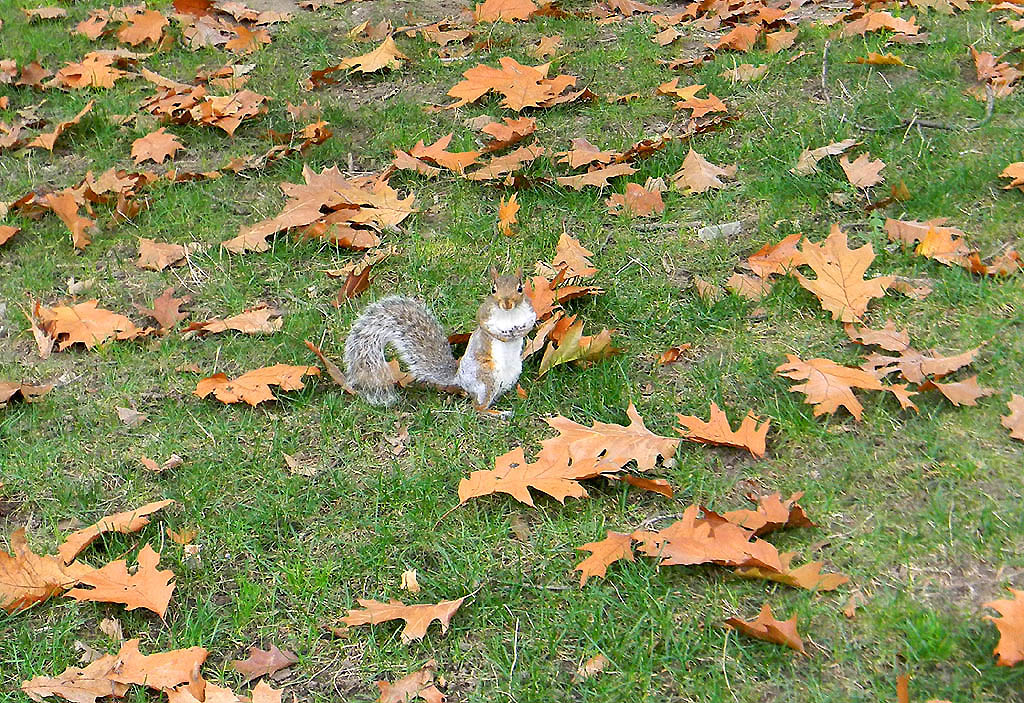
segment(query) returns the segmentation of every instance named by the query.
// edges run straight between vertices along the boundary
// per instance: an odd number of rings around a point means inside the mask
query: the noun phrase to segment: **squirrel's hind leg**
[[[360,385],[357,390],[367,403],[375,406],[386,407],[394,405],[399,399],[399,394],[395,391],[393,382],[386,385]]]

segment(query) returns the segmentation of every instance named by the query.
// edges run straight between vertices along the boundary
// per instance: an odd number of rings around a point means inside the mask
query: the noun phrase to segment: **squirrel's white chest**
[[[521,356],[523,344],[523,338],[518,338],[512,341],[506,342],[495,339],[491,339],[491,353],[494,365],[494,380],[497,387],[503,391],[508,389],[515,385],[521,373],[522,367],[522,361]]]

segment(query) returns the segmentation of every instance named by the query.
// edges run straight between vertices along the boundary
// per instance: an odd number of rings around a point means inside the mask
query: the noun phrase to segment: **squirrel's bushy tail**
[[[432,313],[423,303],[405,296],[391,296],[383,299],[367,307],[355,321],[345,342],[344,355],[347,378],[351,386],[370,403],[376,405],[390,405],[399,398],[394,388],[394,381],[385,356],[385,347],[390,344],[394,347],[399,357],[408,367],[410,374],[418,381],[444,386],[453,385],[458,366],[442,328]]]

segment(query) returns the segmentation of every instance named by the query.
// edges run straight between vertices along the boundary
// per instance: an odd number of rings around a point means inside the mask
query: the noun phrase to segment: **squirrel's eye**
[[[522,284],[520,284],[517,289],[518,293],[523,293],[523,288]]]

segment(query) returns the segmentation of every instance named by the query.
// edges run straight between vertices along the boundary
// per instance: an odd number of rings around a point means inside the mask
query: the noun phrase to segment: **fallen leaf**
[[[45,202],[50,208],[70,230],[73,246],[77,249],[82,250],[92,241],[87,231],[95,229],[96,222],[79,214],[79,205],[74,194],[69,188],[58,193],[50,193],[46,195]]]
[[[407,570],[402,573],[400,586],[403,590],[407,590],[412,593],[418,593],[421,589],[418,583],[416,570]]]
[[[500,123],[491,121],[481,127],[479,130],[493,138],[484,145],[484,152],[500,151],[521,141],[535,132],[537,124],[535,119],[527,117],[517,119],[505,118]]]
[[[776,493],[756,497],[748,495],[749,499],[756,502],[757,506],[755,510],[739,510],[722,513],[721,518],[752,531],[755,535],[759,536],[778,529],[793,527],[816,527],[817,525],[809,520],[804,510],[797,502],[803,495],[803,491],[794,493],[783,502],[780,493]]]
[[[546,108],[587,97],[587,91],[564,92],[575,85],[576,77],[561,74],[552,79],[547,78],[548,64],[536,67],[524,66],[508,56],[498,60],[502,68],[497,69],[481,64],[464,72],[464,80],[452,87],[447,94],[458,100],[447,108],[459,107],[476,101],[492,91],[503,95],[502,106],[517,111],[530,107]]]
[[[214,318],[204,321],[191,323],[182,333],[185,338],[197,335],[218,334],[231,330],[247,334],[274,334],[282,329],[283,321],[280,310],[264,305],[258,305],[226,319]]]
[[[507,237],[515,236],[511,227],[518,222],[517,216],[520,206],[517,200],[517,196],[514,192],[507,200],[502,198],[499,205],[498,216],[498,227],[500,232]]]
[[[147,543],[137,555],[138,567],[134,573],[129,574],[125,560],[112,561],[101,568],[82,575],[79,580],[79,586],[67,591],[66,596],[81,601],[108,602],[125,604],[127,610],[142,608],[148,609],[163,618],[170,599],[175,588],[174,575],[170,570],[158,571],[159,555]],[[87,589],[82,585],[93,587]]]
[[[181,311],[180,306],[191,301],[190,295],[179,298],[174,298],[174,287],[168,287],[153,301],[153,308],[149,309],[137,306],[138,311],[155,320],[158,324],[161,331],[170,330],[183,320],[188,317],[190,313]]]
[[[768,64],[761,64],[756,66],[752,64],[741,64],[732,69],[721,72],[719,75],[734,82],[751,82],[762,78],[767,72],[769,67]]]
[[[628,214],[639,217],[646,217],[665,212],[665,204],[660,190],[649,190],[637,183],[627,183],[625,194],[612,194],[605,202],[610,214],[621,215]]]
[[[137,268],[160,271],[170,266],[182,265],[188,253],[188,249],[184,246],[176,244],[159,242],[149,239],[139,238],[139,257],[136,263]]]
[[[576,676],[576,680],[586,680],[605,670],[612,663],[605,655],[599,653],[588,659],[577,669]]]
[[[149,524],[150,520],[148,516],[176,502],[169,499],[146,504],[134,510],[117,513],[106,516],[90,526],[78,530],[69,535],[58,548],[58,553],[65,564],[69,564],[87,547],[104,533],[113,532],[125,534],[137,532]]]
[[[781,30],[766,34],[765,38],[766,42],[766,51],[770,54],[774,54],[791,47],[794,44],[799,30],[795,28],[791,31]]]
[[[843,406],[859,421],[862,415],[863,407],[852,392],[853,388],[888,391],[894,393],[903,408],[915,407],[908,397],[915,393],[906,390],[905,386],[885,386],[873,375],[861,369],[843,366],[825,358],[817,358],[804,362],[796,356],[788,354],[788,363],[779,366],[776,370],[777,374],[793,379],[807,381],[803,384],[791,386],[790,392],[803,392],[807,397],[805,402],[814,405],[814,415],[831,414]]]
[[[732,49],[742,52],[748,52],[753,48],[760,31],[760,27],[750,24],[739,24],[713,44],[709,43],[708,46],[715,50],[724,49]]]
[[[985,619],[994,623],[999,631],[1000,639],[994,652],[997,657],[997,666],[1013,666],[1024,661],[1024,591],[1009,588],[1013,598],[988,602],[983,605],[995,610],[1003,617],[984,616]],[[1021,399],[1016,394],[1014,399]]]
[[[898,371],[906,380],[923,385],[930,377],[941,378],[973,362],[980,349],[980,347],[952,356],[939,356],[932,352],[923,353],[909,347],[900,351],[899,357],[871,354],[860,367],[880,380],[890,373]]]
[[[596,335],[582,335],[584,320],[579,320],[569,325],[565,333],[556,345],[549,343],[543,355],[538,371],[538,375],[543,375],[551,369],[557,366],[572,362],[589,362],[601,360],[619,352],[612,344],[611,340],[612,330],[604,329]]]
[[[431,622],[436,619],[441,622],[442,634],[447,632],[451,618],[460,607],[466,597],[455,600],[434,604],[406,605],[399,601],[393,599],[387,603],[365,599],[356,599],[363,610],[351,609],[346,616],[342,618],[342,622],[351,627],[367,624],[376,624],[402,618],[406,623],[401,633],[401,639],[405,643],[424,638]]]
[[[909,67],[901,58],[891,53],[881,54],[874,52],[869,52],[866,57],[856,57],[853,62],[858,64],[873,65],[891,65]]]
[[[484,2],[477,4],[473,16],[476,23],[492,23],[500,21],[511,23],[516,20],[528,20],[539,8],[530,0],[484,0]]]
[[[21,228],[7,225],[0,225],[0,245],[2,245],[11,239],[16,234],[20,231]]]
[[[559,184],[578,191],[587,186],[592,186],[600,188],[606,187],[610,178],[636,173],[636,169],[627,163],[620,163],[598,168],[581,175],[558,177],[554,180]]]
[[[117,683],[142,685],[157,690],[173,689],[181,685],[197,700],[202,697],[206,683],[200,673],[200,668],[208,655],[208,651],[200,646],[145,655],[139,651],[139,639],[131,639],[123,643],[108,678]]]
[[[194,541],[198,535],[198,530],[194,529],[183,529],[179,531],[174,531],[169,527],[165,528],[165,532],[170,539],[177,544],[184,545],[188,545]]]
[[[755,579],[762,579],[780,583],[793,587],[816,591],[831,591],[848,582],[849,578],[843,574],[821,573],[823,562],[810,562],[794,569],[790,566],[793,553],[786,553],[779,555],[783,565],[783,571],[777,571],[756,567],[736,568],[735,573],[742,578]]]
[[[67,16],[67,10],[56,7],[42,7],[40,8],[22,8],[22,11],[26,16],[30,22],[37,19],[41,20],[62,18]]]
[[[578,240],[565,232],[560,235],[551,264],[553,269],[562,272],[565,279],[584,279],[593,276],[598,270],[589,259],[595,254],[582,246]]]
[[[262,45],[267,45],[271,43],[271,38],[268,32],[263,29],[251,30],[243,25],[237,25],[230,30],[236,34],[235,38],[227,41],[224,45],[225,49],[234,53],[246,55],[254,53],[260,49]]]
[[[605,538],[601,541],[588,543],[576,548],[580,551],[588,551],[592,554],[574,568],[580,572],[580,587],[582,588],[590,577],[596,577],[605,578],[607,567],[611,564],[622,559],[634,562],[634,557],[631,534],[608,531]]]
[[[756,302],[764,298],[772,289],[774,285],[770,280],[744,274],[740,273],[734,273],[726,282],[725,287],[744,299]]]
[[[915,24],[916,19],[913,15],[907,20],[895,17],[888,12],[880,11],[868,11],[859,18],[845,24],[842,29],[843,36],[863,35],[867,33],[886,29],[899,34],[912,35],[918,34],[920,28]]]
[[[130,687],[126,684],[118,683],[109,678],[117,662],[117,656],[107,654],[84,668],[68,667],[63,673],[56,677],[37,676],[21,683],[21,690],[34,701],[40,702],[51,696],[58,696],[74,703],[96,703],[96,699],[109,697],[120,698],[124,697]]]
[[[784,645],[801,653],[807,655],[802,641],[797,632],[796,615],[786,621],[779,621],[774,618],[770,606],[765,602],[757,618],[748,622],[734,617],[726,620],[726,625],[736,629],[749,636],[766,641]]]
[[[803,255],[798,246],[802,238],[801,233],[794,233],[775,244],[767,244],[747,259],[746,265],[757,277],[765,279],[774,274],[785,274],[805,263]]]
[[[841,154],[859,143],[856,139],[847,139],[813,149],[804,149],[799,156],[796,166],[790,171],[797,175],[805,176],[818,171],[817,163],[824,158],[828,156],[832,156]]]
[[[55,555],[38,555],[32,552],[28,545],[24,528],[19,528],[10,535],[10,545],[13,555],[8,554],[6,550],[0,549],[0,606],[9,613],[24,609],[58,594],[75,585],[83,575],[92,571],[92,567],[76,562],[66,565],[63,559]]]
[[[574,169],[593,164],[605,165],[611,162],[617,155],[612,151],[603,151],[584,138],[576,138],[571,141],[571,150],[564,152],[557,152],[556,157],[557,162],[567,164]]]
[[[132,408],[116,407],[115,409],[119,418],[123,424],[133,428],[138,426],[148,421],[148,415],[139,412]]]
[[[145,42],[159,43],[165,29],[169,24],[167,20],[160,12],[153,10],[140,10],[128,16],[127,23],[117,32],[117,36],[120,41],[135,46]]]
[[[35,385],[0,381],[0,409],[4,408],[14,398],[19,397],[26,402],[33,402],[47,393],[54,387],[53,384],[49,384]]]
[[[436,661],[431,659],[419,670],[411,673],[399,679],[393,683],[381,680],[375,681],[381,693],[377,703],[409,703],[418,697],[428,703],[443,703],[447,699],[435,685]]]
[[[555,55],[562,46],[563,41],[561,35],[554,35],[552,36],[542,36],[537,44],[531,47],[528,52],[533,58],[542,59]]]
[[[243,681],[247,683],[263,675],[271,675],[298,662],[298,657],[293,653],[287,650],[281,650],[276,645],[272,644],[269,650],[262,650],[252,646],[249,650],[249,656],[244,660],[235,660],[231,661],[231,667],[243,675]]]
[[[262,402],[276,399],[270,389],[270,385],[277,385],[283,391],[299,390],[305,387],[301,376],[310,375],[319,375],[320,369],[314,366],[293,366],[281,364],[250,371],[231,381],[222,373],[200,380],[194,394],[201,398],[205,398],[212,393],[222,403],[231,404],[244,401],[252,407]]]
[[[1010,435],[1012,438],[1024,441],[1024,396],[1014,393],[1007,405],[1010,414],[1005,416],[1001,416],[1001,424],[1010,431]]]
[[[871,161],[869,154],[863,153],[852,162],[845,155],[841,156],[839,162],[850,183],[857,187],[868,188],[882,181],[884,177],[880,175],[880,171],[887,165],[880,160]]]
[[[335,68],[339,70],[347,69],[351,71],[358,71],[364,73],[372,73],[385,68],[394,69],[400,68],[404,60],[409,58],[399,50],[392,37],[387,37],[380,46],[367,54],[343,59]]]
[[[692,345],[688,343],[684,343],[684,344],[673,346],[660,354],[656,361],[656,365],[665,365],[677,362],[685,351],[689,350]]]
[[[762,457],[765,451],[766,436],[770,425],[770,420],[759,422],[757,416],[750,410],[736,431],[732,430],[725,414],[713,401],[710,407],[710,420],[705,422],[694,416],[675,415],[682,427],[675,430],[688,441],[721,446],[728,446],[748,450],[754,457]]]
[[[955,406],[976,406],[979,398],[993,395],[997,392],[993,389],[978,386],[976,375],[960,381],[949,383],[944,383],[928,380],[919,386],[918,391],[937,390]]]
[[[672,185],[675,189],[683,191],[687,195],[705,192],[710,189],[720,189],[725,187],[725,183],[719,180],[723,177],[732,178],[736,172],[736,165],[720,167],[709,162],[691,148],[683,162],[681,169],[671,177]]]
[[[175,135],[167,133],[166,128],[162,127],[132,142],[131,156],[137,165],[144,161],[151,160],[158,164],[162,164],[166,158],[173,157],[175,153],[183,147]]]

